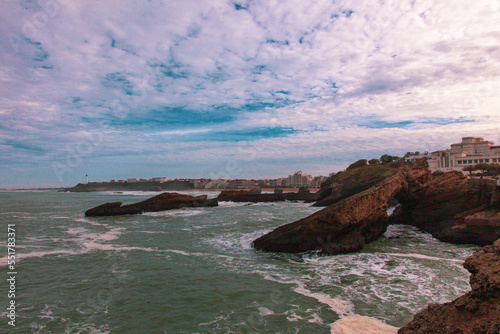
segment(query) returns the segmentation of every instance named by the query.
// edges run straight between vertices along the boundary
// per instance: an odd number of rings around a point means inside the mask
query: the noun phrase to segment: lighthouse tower
[[[85,184],[88,184],[88,174],[86,174]]]

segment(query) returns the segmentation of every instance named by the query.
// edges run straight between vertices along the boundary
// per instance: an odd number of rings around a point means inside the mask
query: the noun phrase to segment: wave
[[[78,255],[81,253],[73,250],[53,250],[51,251],[38,252],[24,253],[16,253],[16,263],[17,263],[22,259],[37,257],[39,258],[42,257],[49,255]],[[4,258],[0,258],[0,267],[7,266],[7,257],[2,257]]]
[[[445,261],[454,262],[459,264],[463,264],[464,260],[458,259],[453,259],[445,258],[435,257],[419,254],[415,254],[389,253],[378,253],[381,255],[385,255],[399,257],[411,258],[428,260],[439,261]]]
[[[112,251],[129,251],[138,250],[143,251],[152,252],[156,251],[156,249],[140,247],[129,247],[119,246],[108,244],[100,244],[92,242],[84,242],[83,244],[87,249],[91,250]]]
[[[317,300],[317,301],[330,307],[331,310],[336,313],[341,317],[349,316],[354,314],[354,305],[349,301],[342,300],[337,298],[333,298],[326,294],[318,292],[313,292],[307,289],[304,283],[296,279],[284,281],[273,277],[267,272],[257,270],[252,272],[254,273],[261,274],[265,280],[267,280],[282,284],[292,284],[298,286],[292,290],[297,293]]]
[[[354,304],[350,301],[337,298],[333,298],[329,295],[321,292],[313,292],[306,288],[305,283],[295,279],[284,281],[274,278],[267,272],[257,271],[253,272],[263,275],[264,279],[283,284],[292,284],[296,285],[293,291],[304,296],[315,299],[320,303],[326,305],[341,318],[331,325],[331,334],[356,334],[360,333],[367,334],[396,334],[398,329],[375,318],[358,315],[354,313]],[[307,320],[314,323],[323,324],[323,320],[315,313],[313,319]],[[287,320],[291,321],[304,320],[305,319],[296,315]],[[271,315],[262,310],[260,316]]]
[[[232,250],[230,251],[249,250],[253,250],[252,244],[254,240],[263,235],[270,232],[272,229],[267,229],[263,230],[258,230],[250,233],[234,232],[223,234],[214,238],[206,239],[203,241],[217,249],[225,251]]]
[[[208,212],[203,208],[199,209],[180,209],[164,211],[156,212],[151,212],[143,213],[142,215],[154,217],[188,217],[206,214]]]

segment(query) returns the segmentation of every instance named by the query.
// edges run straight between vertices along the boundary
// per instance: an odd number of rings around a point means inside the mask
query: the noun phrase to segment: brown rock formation
[[[123,206],[121,206],[122,202],[107,203],[91,209],[85,212],[85,215],[89,217],[94,216],[109,216],[135,214],[138,214],[146,212],[153,212],[169,210],[187,207],[196,207],[217,206],[217,201],[212,200],[208,200],[206,195],[195,197],[187,195],[183,195],[176,193],[163,193],[141,202]]]
[[[317,199],[318,195],[319,194],[313,193],[256,193],[251,191],[245,190],[229,190],[225,191],[222,191],[216,199],[216,200],[221,201],[244,202],[273,202],[289,200],[306,201],[313,201]]]
[[[497,240],[493,245],[484,247],[476,252],[464,262],[464,267],[471,273],[470,282],[472,291],[449,303],[441,304],[431,304],[425,309],[416,314],[413,320],[405,326],[399,329],[398,333],[403,334],[444,333],[483,334],[500,334],[500,240]]]
[[[453,225],[444,227],[442,230],[433,233],[433,236],[442,241],[458,244],[474,244],[482,246],[491,245],[496,240],[500,238],[500,205],[485,205],[475,209],[458,214],[453,219]]]
[[[484,184],[476,184],[468,181],[466,177],[460,172],[449,172],[432,175],[429,173],[423,177],[410,182],[407,191],[402,191],[395,197],[401,205],[389,219],[389,224],[403,224],[412,225],[432,234],[437,238],[444,241],[452,241],[453,237],[447,237],[441,231],[450,231],[454,226],[463,225],[463,218],[469,215],[466,211],[482,208],[490,203],[492,187]],[[472,242],[483,246],[484,242]],[[471,224],[471,233],[476,228]],[[496,238],[486,243],[491,244]],[[463,213],[463,217],[456,215]],[[461,243],[458,238],[456,243]],[[465,233],[470,233],[464,230]]]
[[[333,204],[360,192],[368,189],[376,184],[397,173],[397,169],[379,165],[373,165],[371,166],[364,166],[348,170],[348,171],[337,173],[331,177],[321,185],[320,194],[318,200],[313,206],[327,206]]]
[[[290,224],[282,226],[254,241],[254,247],[261,250],[275,252],[287,252],[294,253],[317,250],[325,254],[349,253],[361,250],[365,244],[377,239],[385,232],[387,225],[387,216],[386,209],[390,200],[408,186],[409,180],[413,181],[428,174],[427,163],[424,162],[412,169],[405,167],[401,168],[397,173],[369,189],[338,202],[310,216]]]

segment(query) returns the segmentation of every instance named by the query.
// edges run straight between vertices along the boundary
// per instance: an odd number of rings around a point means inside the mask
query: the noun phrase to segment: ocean
[[[448,302],[470,290],[468,282],[469,274],[461,265],[478,247],[443,243],[411,226],[390,226],[382,238],[368,245],[361,253],[319,257],[315,254],[276,254],[257,251],[250,246],[253,240],[277,227],[310,215],[320,209],[304,203],[285,202],[256,204],[223,202],[216,208],[191,208],[129,216],[85,218],[84,211],[103,203],[120,201],[126,204],[141,201],[159,193],[124,192],[83,193],[27,192],[0,192],[1,245],[0,332],[17,333],[361,333],[392,333],[412,319],[415,313],[429,304]],[[15,231],[15,298],[9,297],[8,236],[8,223]],[[15,327],[10,325],[8,305],[14,299],[16,307]],[[192,195],[207,194],[212,199],[218,192],[184,192]]]

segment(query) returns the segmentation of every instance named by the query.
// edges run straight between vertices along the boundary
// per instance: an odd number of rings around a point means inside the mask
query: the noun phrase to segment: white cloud
[[[31,160],[44,163],[49,159],[64,160],[67,151],[82,141],[82,134],[96,132],[102,122],[106,124],[104,138],[88,158],[97,163],[119,153],[125,160],[151,163],[159,156],[182,165],[221,164],[238,156],[240,142],[208,141],[201,136],[222,132],[251,131],[279,128],[295,129],[289,136],[257,136],[247,144],[258,149],[258,155],[252,163],[256,170],[269,170],[269,164],[303,158],[312,166],[339,166],[352,156],[392,150],[397,152],[442,148],[463,136],[476,135],[500,142],[498,112],[500,105],[500,61],[498,44],[500,12],[496,1],[457,1],[452,4],[429,1],[285,1],[261,1],[241,2],[242,9],[237,11],[233,2],[181,0],[161,2],[114,1],[53,1],[53,9],[46,10],[35,2],[2,2],[0,6],[0,104],[1,148],[5,166],[22,166],[22,161],[30,157],[30,146],[21,153],[22,141],[34,142],[39,151]],[[186,143],[177,137],[200,135],[200,141]],[[189,118],[172,117],[175,110]],[[107,75],[122,81],[106,82]],[[22,35],[31,32],[29,41]]]

